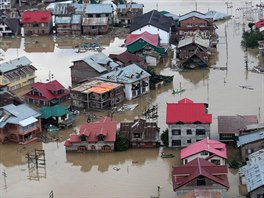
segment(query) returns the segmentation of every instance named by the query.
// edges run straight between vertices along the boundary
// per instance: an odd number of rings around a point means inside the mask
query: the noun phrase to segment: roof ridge
[[[154,14],[154,11],[156,10],[152,10],[152,13],[149,19],[148,23],[150,23],[150,21],[151,21]]]

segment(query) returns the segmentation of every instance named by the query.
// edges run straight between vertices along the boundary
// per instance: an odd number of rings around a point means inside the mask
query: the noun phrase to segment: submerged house
[[[171,28],[173,24],[173,19],[172,17],[168,17],[162,14],[156,10],[152,10],[140,16],[134,18],[133,22],[130,27],[130,33],[133,34],[141,34],[145,32],[147,32],[150,34],[158,34],[160,38],[160,44],[164,46],[168,46],[170,42]]]
[[[183,164],[186,164],[196,158],[201,158],[205,159],[210,162],[217,165],[225,165],[225,162],[227,158],[227,153],[226,146],[225,144],[218,141],[211,139],[207,138],[196,142],[195,142],[189,145],[185,148],[181,149],[180,155],[181,159],[183,162]]]
[[[50,106],[55,105],[63,101],[67,100],[71,92],[67,89],[56,80],[51,81],[46,83],[38,82],[31,85],[31,91],[30,91],[24,95],[26,103],[37,105],[43,106],[42,105],[46,106]]]
[[[103,53],[98,53],[86,57],[80,60],[73,61],[73,65],[70,67],[71,71],[71,76],[72,84],[75,85],[82,82],[92,80],[99,76],[108,72],[112,71],[118,67],[120,66],[116,63],[110,58]]]
[[[42,131],[40,118],[41,114],[38,112],[34,110],[25,104],[13,105],[15,104],[10,104],[0,108],[0,143],[12,142],[16,142],[20,144],[26,144],[38,139],[38,137],[41,131]]]
[[[24,34],[26,35],[30,35],[34,34],[39,35],[47,35],[51,33],[52,29],[52,15],[50,11],[24,11],[22,15],[22,22],[24,29]]]
[[[8,16],[1,13],[0,14],[0,36],[16,36],[20,34],[20,22],[18,18],[11,18]]]
[[[259,150],[259,151],[252,153],[248,155],[248,160],[245,166],[241,167],[239,171],[240,180],[243,185],[246,185],[247,193],[247,197],[254,198],[258,198],[264,197],[264,149]]]
[[[216,165],[207,161],[207,160],[200,158],[196,158],[188,163],[179,167],[173,167],[172,173],[172,177],[173,189],[177,194],[177,196],[182,195],[191,191],[196,188],[209,190],[207,189],[221,190],[224,194],[229,188],[229,184],[227,175],[228,171],[227,165]]]
[[[27,58],[27,57],[23,56],[16,59],[6,62],[0,64],[0,81],[3,85],[7,85],[7,86],[10,91],[14,91],[15,90],[31,84],[34,83],[35,77],[36,77],[35,72],[37,69],[33,66],[31,61]]]
[[[149,122],[143,119],[137,119],[132,122],[121,122],[120,124],[120,128],[119,133],[128,139],[130,142],[131,147],[136,148],[154,148],[158,146],[159,144],[159,134],[160,128],[158,127],[156,122]]]
[[[191,99],[185,98],[175,103],[167,103],[166,122],[168,126],[169,147],[185,147],[192,143],[196,142],[205,138],[210,137],[210,125],[212,122],[212,114],[207,113],[208,104],[204,103],[194,103]]]
[[[105,4],[87,4],[84,10],[84,17],[93,18],[98,18],[100,20],[102,18],[107,18],[108,24],[112,24],[113,23],[114,11],[113,5],[111,4],[103,3]]]
[[[87,111],[92,109],[101,110],[105,110],[117,105],[123,102],[125,98],[125,96],[122,84],[102,81],[98,80],[96,80],[89,82],[85,82],[74,88],[70,90],[71,104],[72,108],[74,109]]]
[[[121,83],[124,87],[124,90],[126,99],[130,100],[143,95],[149,93],[150,89],[149,80],[150,74],[135,64],[132,64],[122,68],[119,68],[116,70],[100,76],[96,78],[107,82]]]
[[[128,52],[139,55],[139,56],[144,57],[147,63],[152,66],[156,66],[161,60],[162,56],[166,54],[167,50],[167,46],[161,46],[160,43],[160,38],[158,34],[151,34],[147,32],[144,32],[140,34],[130,34],[126,36],[125,43]]]
[[[41,114],[41,116],[42,128],[48,130],[50,126],[54,126],[58,128],[67,128],[71,126],[73,126],[75,119],[72,114],[69,110],[68,107],[66,107],[59,105],[54,105],[56,106],[48,107],[42,107],[38,110]]]
[[[237,115],[233,116],[218,116],[218,126],[219,140],[222,142],[233,142],[237,140],[240,133],[245,130],[247,129],[247,125],[256,124],[258,123],[257,115]]]
[[[252,153],[262,149],[264,148],[264,128],[262,128],[254,131],[248,134],[238,136],[237,145],[240,149],[241,156],[242,158],[242,162],[246,162],[248,160],[248,156]]]
[[[145,61],[144,58],[143,58],[139,56],[134,54],[127,51],[124,52],[120,54],[109,54],[109,57],[117,63],[122,66],[126,66],[134,63],[135,64],[141,67],[142,68],[144,68],[148,65],[144,63],[146,62]]]
[[[131,24],[133,21],[134,17],[141,16],[143,13],[143,9],[144,5],[143,4],[131,3],[128,3],[124,4],[118,4],[117,7],[117,11],[116,9],[117,15],[117,21],[118,23],[127,24]]]
[[[80,129],[79,134],[75,135],[71,135],[70,139],[66,140],[64,144],[65,148],[67,152],[87,152],[91,151],[104,152],[110,152],[114,151],[114,145],[116,138],[117,123],[110,118],[108,117],[103,117],[98,121],[91,123],[85,123],[81,125]]]
[[[82,22],[82,27],[84,36],[85,35],[98,35],[105,34],[107,33],[109,28],[109,24],[108,17],[102,17],[98,18],[90,17],[83,17]]]
[[[191,69],[198,67],[205,67],[209,66],[209,62],[211,54],[210,44],[210,40],[208,39],[203,39],[198,33],[193,36],[186,37],[179,41],[177,48],[178,50],[177,54],[180,60],[180,65],[185,68],[193,68]]]

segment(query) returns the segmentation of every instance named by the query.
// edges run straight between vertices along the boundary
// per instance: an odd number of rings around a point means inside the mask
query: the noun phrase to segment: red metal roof
[[[50,11],[25,11],[24,13],[23,11],[22,18],[22,23],[32,23],[36,22],[39,23],[48,23],[51,19],[52,16]]]
[[[203,176],[214,182],[219,184],[226,188],[229,188],[229,184],[227,176],[228,170],[226,165],[216,165],[207,161],[207,160],[201,158],[197,158],[186,164],[185,165],[178,167],[173,167],[172,176],[173,187],[174,191],[194,180],[199,176]]]
[[[47,101],[49,101],[53,99],[60,98],[69,94],[70,92],[69,90],[65,89],[65,87],[60,84],[57,80],[53,80],[53,81],[47,83],[37,82],[32,84],[31,87],[37,89],[42,95],[43,96],[38,96],[34,95],[30,92],[24,95],[27,97],[37,99],[41,99]],[[62,94],[54,94],[50,91],[57,91],[60,90],[64,90],[64,93]]]
[[[264,19],[260,19],[259,21],[255,23],[255,26],[257,29],[263,26],[264,26]]]
[[[180,122],[185,123],[191,123],[200,122],[204,124],[208,124],[212,123],[212,114],[207,114],[206,112],[206,108],[204,103],[195,103],[191,100],[187,98],[185,98],[176,103],[167,103],[166,123],[168,124],[172,124]]]
[[[227,155],[226,146],[224,143],[219,142],[219,141],[206,138],[202,140],[191,144],[185,148],[182,149],[180,153],[181,157],[181,159],[183,159],[201,152],[204,151],[206,151],[210,152],[210,155],[214,155],[227,159]]]
[[[85,135],[87,138],[87,142],[98,142],[98,136],[101,135],[105,135],[104,142],[115,142],[116,138],[117,122],[110,120],[112,119],[108,117],[104,117],[99,120],[99,121],[91,123],[85,123],[81,125],[80,130],[78,135],[72,135],[69,140],[66,141],[64,145],[66,146],[70,146],[69,142],[71,143],[76,142],[80,142],[80,136]]]
[[[140,34],[129,34],[126,36],[125,43],[127,45],[129,45],[140,39],[141,39],[149,43],[154,46],[158,46],[159,44],[159,35],[157,34],[151,34],[147,32],[144,32]]]

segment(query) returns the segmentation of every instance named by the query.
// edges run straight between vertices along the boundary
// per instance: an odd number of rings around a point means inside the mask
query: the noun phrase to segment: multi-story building
[[[132,3],[128,3],[126,4],[119,4],[117,7],[117,14],[118,22],[124,24],[129,24],[134,21],[133,20],[134,17],[141,16],[143,13],[143,9],[144,5],[142,4]]]
[[[71,101],[72,107],[75,109],[80,110],[99,109],[99,110],[108,109],[119,104],[123,102],[125,97],[124,94],[123,85],[118,83],[105,82],[103,81],[95,80],[91,82],[86,82],[70,90]]]
[[[210,136],[210,125],[212,122],[212,114],[208,114],[207,111],[208,105],[204,103],[194,103],[191,99],[185,98],[176,103],[167,103],[167,109],[166,122],[168,126],[168,131],[169,147],[185,147],[192,143],[203,139]]]
[[[12,91],[33,83],[36,76],[35,74],[36,68],[30,64],[33,63],[27,58],[24,56],[19,58],[6,62],[0,64],[0,80],[1,84],[6,85],[7,85],[9,90]]]

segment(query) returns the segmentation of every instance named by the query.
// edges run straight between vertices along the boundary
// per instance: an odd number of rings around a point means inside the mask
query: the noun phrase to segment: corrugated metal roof
[[[83,4],[74,3],[72,4],[75,9],[75,14],[82,14],[86,6]]]
[[[237,146],[239,147],[241,146],[255,141],[264,139],[264,129],[263,129],[256,131],[256,132],[245,135],[240,136],[238,137]]]
[[[203,47],[208,48],[210,47],[210,40],[208,39],[204,39],[199,36],[195,35],[197,36],[189,37],[187,37],[179,41],[178,48],[181,48],[190,44],[194,43]]]
[[[215,21],[223,20],[228,19],[232,17],[232,15],[230,15],[216,11],[209,11],[206,13],[204,14],[208,17],[206,18],[211,18]]]
[[[81,24],[82,18],[82,16],[80,15],[72,15],[71,22],[71,24]]]
[[[1,63],[0,66],[0,71],[4,73],[9,71],[17,69],[20,66],[26,66],[31,65],[32,62],[27,58],[28,57],[23,56],[22,57],[8,61],[8,62]]]
[[[107,25],[108,23],[108,19],[107,17],[93,18],[89,18],[85,17],[84,19],[83,17],[82,24],[83,25],[95,25],[93,26],[100,25]]]
[[[35,121],[39,121],[34,117],[30,117],[26,119],[19,122],[19,125],[23,127],[27,126],[28,125],[37,122]]]
[[[243,180],[246,185],[248,193],[264,185],[264,149],[262,149],[249,155],[248,158],[247,165],[244,166],[239,169],[239,175],[243,177],[242,182]]]
[[[113,12],[113,8],[112,4],[88,4],[85,9],[85,13],[88,14],[98,14],[107,13],[109,14]]]
[[[189,18],[194,17],[206,20],[207,19],[209,18],[204,14],[196,11],[192,11],[192,12],[187,13],[179,17],[179,21],[181,21]]]
[[[148,77],[151,76],[150,74],[135,64],[132,64],[122,68],[119,68],[116,70],[100,76],[97,79],[113,82],[126,83],[132,83]]]
[[[61,17],[57,16],[55,19],[55,23],[58,24],[70,24],[71,22],[71,17]]]
[[[22,121],[30,117],[34,117],[36,118],[40,116],[41,114],[36,111],[25,104],[21,104],[16,106],[17,105],[11,104],[10,104],[0,108],[7,112],[11,114],[11,116],[3,122],[0,123],[0,128],[3,128],[7,123],[18,124]]]
[[[144,7],[144,5],[143,4],[131,3],[133,4],[129,3],[127,4],[120,4],[116,7],[119,9],[121,9],[134,8],[139,9]]]

